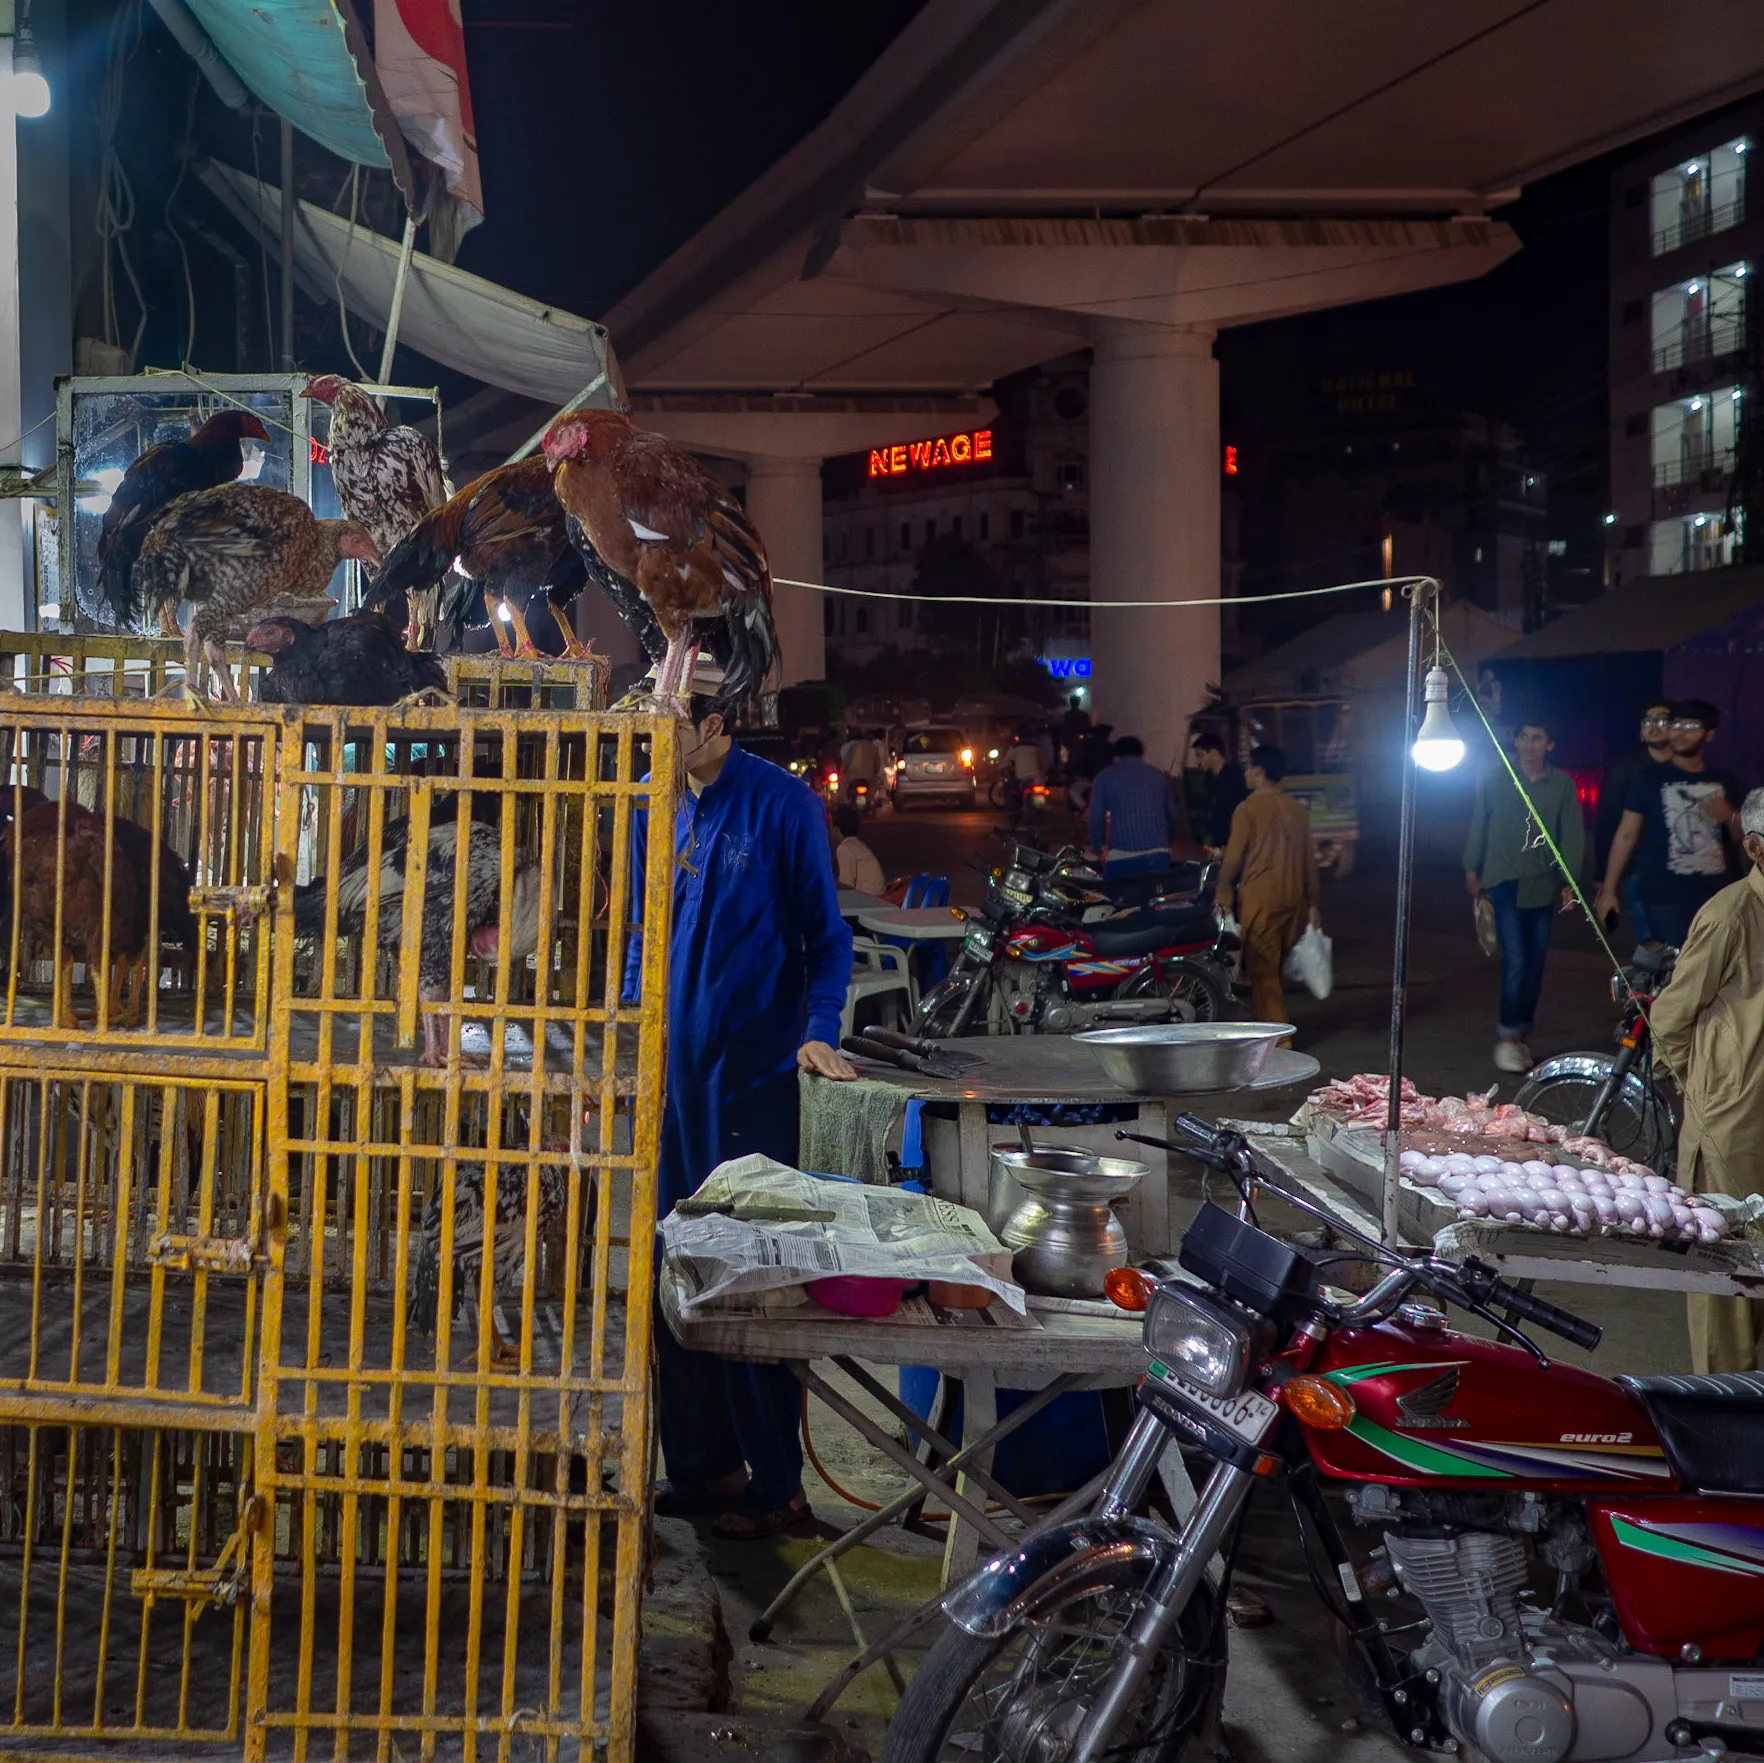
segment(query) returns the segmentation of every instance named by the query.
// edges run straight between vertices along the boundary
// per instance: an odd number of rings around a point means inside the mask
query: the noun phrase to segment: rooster
[[[426,513],[442,504],[453,491],[434,443],[414,428],[389,425],[378,400],[360,386],[333,374],[309,378],[304,395],[331,407],[328,443],[333,477],[343,513],[369,532],[383,556],[388,555]]]
[[[132,1027],[142,1021],[145,986],[156,953],[150,946],[153,865],[157,843],[159,938],[194,948],[200,932],[189,906],[190,873],[179,857],[142,826],[120,814],[114,817],[108,857],[105,817],[72,802],[61,803],[32,788],[0,785],[0,813],[8,822],[0,833],[0,913],[11,918],[15,884],[20,955],[54,943],[59,906],[61,931],[53,1022],[64,1029],[79,1027],[72,996],[72,967],[79,960],[96,976],[106,940],[105,885],[109,882],[108,940],[111,969],[107,1018],[110,1027]]]
[[[246,410],[228,409],[208,418],[185,440],[158,444],[146,450],[128,467],[103,516],[97,547],[99,587],[120,630],[133,630],[141,609],[131,577],[143,540],[161,512],[180,496],[231,482],[239,476],[244,464],[242,441],[248,437],[267,442],[267,432],[257,416]]]
[[[485,1231],[485,1171],[481,1165],[459,1163],[453,1183],[452,1297],[454,1315],[477,1306],[482,1272]],[[525,1281],[528,1177],[524,1167],[503,1165],[497,1174],[492,1246],[492,1305]],[[438,1186],[425,1208],[410,1286],[407,1318],[412,1327],[432,1338],[438,1331],[444,1190]],[[552,1226],[567,1214],[569,1170],[563,1163],[541,1163],[538,1167],[537,1215],[534,1222],[534,1240],[541,1243]],[[505,1338],[493,1308],[489,1357],[492,1363],[509,1364],[519,1357],[514,1343]]]
[[[778,656],[770,574],[763,541],[733,497],[703,465],[660,435],[639,429],[627,413],[580,409],[556,419],[544,438],[543,453],[553,470],[553,488],[585,570],[642,638],[652,618],[667,643],[653,695],[673,714],[684,714],[698,649],[706,643],[724,667],[724,682],[716,701],[724,709],[775,684]]]
[[[142,543],[132,578],[136,603],[154,607],[165,635],[178,635],[177,608],[186,599],[193,607],[183,638],[187,684],[195,691],[204,658],[215,668],[224,698],[237,701],[239,694],[226,663],[222,644],[228,622],[279,600],[321,596],[342,557],[378,564],[379,553],[370,535],[353,520],[318,520],[296,495],[256,484],[230,484],[180,497],[158,519]]]
[[[415,596],[433,585],[451,566],[459,579],[442,613],[457,647],[466,629],[490,621],[502,653],[538,655],[526,630],[522,609],[530,594],[542,587],[565,639],[565,658],[581,659],[591,652],[576,639],[562,610],[575,599],[587,579],[553,492],[551,470],[542,458],[534,457],[493,469],[462,487],[444,504],[423,518],[387,557],[364,601],[364,609],[386,607],[402,592],[415,610]],[[505,605],[519,645],[511,652],[498,615]]]
[[[480,794],[474,800],[467,860],[463,937],[468,954],[494,961],[506,926],[511,972],[538,948],[540,869],[532,857],[516,856],[511,900],[505,905],[501,893],[500,810],[496,803]],[[421,999],[433,1003],[449,997],[454,943],[455,862],[459,835],[458,795],[437,803],[432,815],[422,872],[424,892],[418,954],[418,991]],[[379,918],[372,937],[380,948],[397,950],[402,940],[410,822],[401,816],[383,827],[379,876]],[[340,934],[364,935],[368,885],[368,847],[364,844],[343,861],[337,884],[337,929]],[[322,876],[294,889],[294,926],[297,936],[322,936],[329,883]],[[438,1018],[424,1011],[422,1063],[436,1065],[446,1062]]]
[[[276,656],[272,667],[259,678],[258,701],[295,705],[326,704],[364,707],[395,704],[420,691],[448,692],[447,673],[433,654],[409,651],[395,623],[380,613],[360,613],[314,625],[292,617],[275,617],[253,627],[246,635],[247,647]]]

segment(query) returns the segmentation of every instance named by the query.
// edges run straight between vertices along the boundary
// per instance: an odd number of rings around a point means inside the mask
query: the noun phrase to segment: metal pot
[[[1090,1049],[1111,1081],[1132,1092],[1158,1095],[1233,1090],[1256,1082],[1280,1040],[1296,1032],[1289,1023],[1217,1022],[1140,1025],[1081,1033],[1072,1038]]]
[[[1147,1165],[1123,1159],[1103,1158],[1080,1150],[1040,1149],[1029,1153],[995,1146],[989,1210],[1007,1182],[1017,1195],[1016,1202],[995,1228],[1001,1242],[1014,1251],[1013,1268],[1016,1279],[1029,1291],[1063,1297],[1100,1297],[1106,1272],[1127,1260],[1127,1237],[1111,1207],[1130,1193],[1147,1172]]]

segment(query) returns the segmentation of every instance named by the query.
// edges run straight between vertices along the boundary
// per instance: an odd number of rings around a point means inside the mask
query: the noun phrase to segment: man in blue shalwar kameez
[[[823,807],[801,781],[735,745],[707,698],[695,695],[679,736],[689,789],[679,805],[669,987],[667,1096],[659,1163],[658,1216],[695,1190],[718,1163],[757,1152],[793,1166],[798,1158],[798,1071],[846,1081],[856,1074],[835,1049],[852,962],[852,934],[839,915]],[[782,1365],[744,1364],[680,1348],[658,1313],[659,1423],[668,1479],[657,1492],[657,1512],[715,1514],[713,1529],[731,1538],[771,1535],[806,1516],[799,1426],[801,1386]],[[631,938],[624,994],[634,997],[640,972],[640,937]],[[647,833],[646,816],[637,817],[633,870],[641,888]],[[693,683],[709,684],[703,667]]]

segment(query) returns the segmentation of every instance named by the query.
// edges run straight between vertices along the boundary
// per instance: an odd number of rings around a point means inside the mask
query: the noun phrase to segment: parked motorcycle
[[[1575,1052],[1552,1057],[1535,1066],[1515,1098],[1519,1105],[1578,1132],[1601,1138],[1617,1152],[1668,1175],[1675,1164],[1680,1119],[1675,1096],[1655,1070],[1647,1010],[1669,980],[1678,955],[1677,948],[1649,943],[1638,946],[1630,964],[1612,980],[1613,1001],[1623,1008],[1614,1053]]]
[[[1253,1203],[1259,1188],[1320,1219],[1326,1215],[1229,1133],[1181,1116],[1179,1149],[1229,1178],[1239,1197],[1234,1212],[1205,1202],[1178,1251],[1187,1283],[1118,1270],[1108,1277],[1115,1299],[1143,1307],[1147,1366],[1134,1423],[1088,1514],[1034,1532],[944,1597],[945,1628],[920,1665],[887,1732],[881,1763],[1166,1763],[1213,1717],[1228,1669],[1224,1605],[1246,1509],[1256,1489],[1283,1487],[1292,1504],[1313,1589],[1329,1609],[1378,1711],[1413,1749],[1475,1750],[1492,1763],[1644,1763],[1764,1749],[1764,1516],[1764,1392],[1734,1377],[1603,1377],[1551,1362],[1514,1318],[1592,1350],[1600,1329],[1503,1281],[1478,1261],[1394,1253],[1330,1220],[1386,1271],[1362,1298],[1326,1288],[1305,1254],[1259,1228]],[[1213,1469],[1180,1533],[1141,1513],[1154,1470],[1172,1444],[1212,1459]],[[1321,1491],[1326,1480],[1343,1487],[1354,1524],[1378,1532],[1377,1547],[1350,1550]],[[1424,1294],[1480,1318],[1511,1345],[1457,1332]]]
[[[1183,865],[1169,871],[1110,881],[1079,861],[1069,847],[1051,856],[1012,840],[1008,863],[995,870],[980,915],[970,918],[959,955],[945,978],[920,999],[918,1033],[939,1039],[970,1033],[1066,1033],[1092,1027],[1154,1021],[1213,1021],[1229,1013],[1230,940],[1211,901],[1211,866]]]

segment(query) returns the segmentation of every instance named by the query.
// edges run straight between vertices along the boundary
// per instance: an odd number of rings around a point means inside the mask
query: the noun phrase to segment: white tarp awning
[[[597,323],[546,305],[422,253],[412,255],[398,335],[401,342],[441,364],[493,385],[560,407],[575,401],[598,378],[605,390],[589,402],[610,402],[623,393],[607,332]],[[295,216],[295,277],[302,290],[315,300],[335,303],[338,280],[350,311],[384,330],[390,313],[400,254],[399,242],[302,200]],[[208,160],[198,172],[210,192],[280,261],[280,191],[230,167]]]

